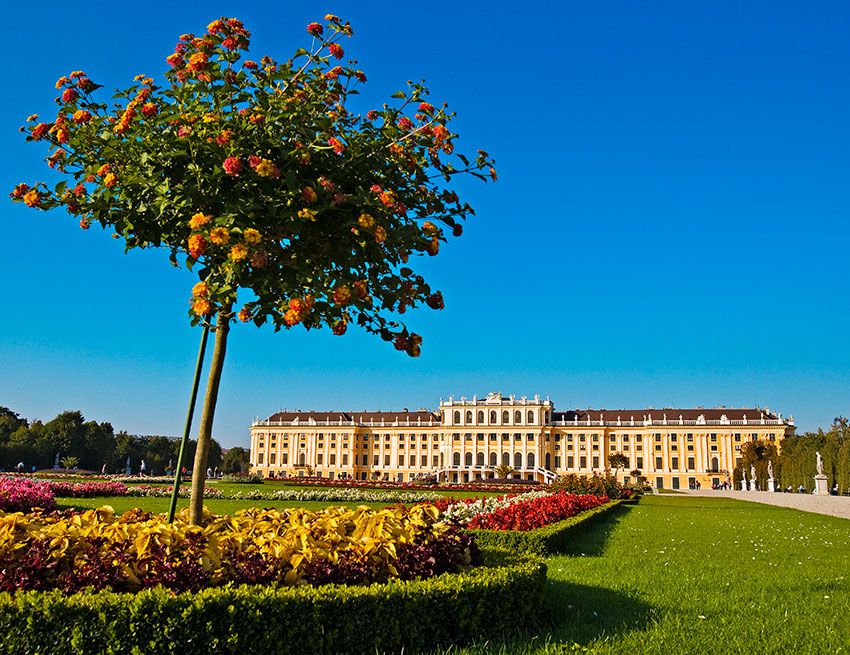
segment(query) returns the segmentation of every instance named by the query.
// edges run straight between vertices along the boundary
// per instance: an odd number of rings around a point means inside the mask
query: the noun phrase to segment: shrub
[[[29,512],[36,508],[51,510],[55,507],[55,498],[49,483],[36,481],[25,477],[0,477],[0,509],[4,512]]]
[[[188,525],[188,510],[183,510],[172,525],[161,517],[135,509],[117,517],[109,506],[84,512],[9,514],[0,517],[0,591],[57,588],[67,592],[88,588],[133,591],[158,585],[179,591],[236,583],[325,584],[331,582],[368,583],[398,577],[405,579],[459,570],[478,562],[477,551],[468,535],[458,535],[457,530],[438,520],[438,509],[422,504],[411,508],[374,509],[334,507],[315,512],[300,509],[278,510],[245,509],[231,516],[214,516],[206,512],[203,526]]]
[[[616,477],[609,474],[601,475],[595,473],[591,476],[572,474],[558,477],[550,487],[554,491],[563,491],[575,494],[583,494],[604,495],[613,499],[620,498],[624,485],[618,481]]]
[[[527,560],[490,568],[481,567],[462,573],[409,582],[397,581],[365,587],[328,586],[287,588],[254,586],[225,587],[175,595],[166,589],[147,589],[136,594],[36,592],[0,593],[0,633],[4,652],[52,654],[89,653],[204,654],[220,652],[268,655],[275,652],[330,653],[423,652],[437,647],[511,636],[542,623],[546,588],[545,565]]]
[[[614,500],[556,523],[532,530],[472,530],[477,544],[482,548],[492,548],[508,550],[513,553],[527,553],[543,556],[561,552],[574,541],[578,533],[582,532],[602,518],[606,516],[624,501]]]
[[[264,479],[260,474],[242,473],[235,473],[233,474],[227,474],[221,477],[221,481],[240,484],[264,484]]]

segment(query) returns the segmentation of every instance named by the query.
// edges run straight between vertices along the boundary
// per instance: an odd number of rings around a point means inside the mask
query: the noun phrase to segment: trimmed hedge
[[[389,583],[364,587],[329,586],[292,588],[244,586],[207,589],[197,593],[175,594],[159,587],[135,593],[85,592],[67,595],[59,591],[0,593],[0,652],[12,654],[161,654],[178,652],[182,655],[218,653],[358,653],[427,651],[440,646],[508,636],[542,623],[545,604],[546,566],[538,560],[525,559],[516,563],[475,569],[462,574],[446,574],[427,580]]]
[[[469,530],[475,537],[476,543],[482,548],[489,548],[528,553],[543,556],[559,552],[575,539],[576,534],[597,522],[624,502],[621,500],[615,500],[564,520],[538,529],[528,531],[506,530]]]

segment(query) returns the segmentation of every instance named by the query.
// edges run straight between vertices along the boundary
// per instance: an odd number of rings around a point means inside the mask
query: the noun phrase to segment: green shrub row
[[[539,560],[525,559],[509,564],[496,553],[490,554],[490,565],[459,574],[446,574],[427,580],[356,587],[338,586],[282,588],[244,586],[209,589],[196,593],[175,594],[159,588],[128,594],[105,592],[81,592],[69,596],[59,591],[0,593],[0,652],[12,654],[137,654],[282,653],[350,653],[419,652],[447,645],[508,636],[539,624],[543,620],[546,567]]]
[[[615,500],[559,522],[538,529],[527,531],[503,530],[471,530],[479,547],[505,550],[513,552],[526,553],[543,556],[560,552],[573,541],[579,532],[583,531],[622,504],[622,500]]]

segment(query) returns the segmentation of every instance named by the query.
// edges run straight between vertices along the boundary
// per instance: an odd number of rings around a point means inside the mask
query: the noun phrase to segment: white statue
[[[751,481],[755,482],[756,478],[756,473],[754,464],[751,464],[750,471],[750,475]]]
[[[824,475],[823,464],[823,460],[821,455],[818,450],[816,453],[816,459],[817,475]]]
[[[773,477],[774,479],[774,472],[772,460],[768,460],[768,477],[772,479]]]

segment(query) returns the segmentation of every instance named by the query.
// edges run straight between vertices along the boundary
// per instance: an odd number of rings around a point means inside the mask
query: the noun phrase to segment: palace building
[[[480,397],[440,400],[439,411],[312,412],[282,411],[251,423],[251,469],[264,477],[316,476],[339,479],[409,481],[434,475],[442,482],[467,482],[493,478],[510,468],[510,477],[549,483],[558,475],[603,473],[608,469],[625,482],[640,474],[657,488],[678,489],[697,484],[708,486],[728,481],[745,441],[765,441],[780,447],[782,438],[795,434],[793,417],[770,412],[769,408],[717,408],[609,410],[605,409],[558,411],[549,399],[505,396],[497,392]],[[620,453],[629,464],[611,467],[609,456]]]

